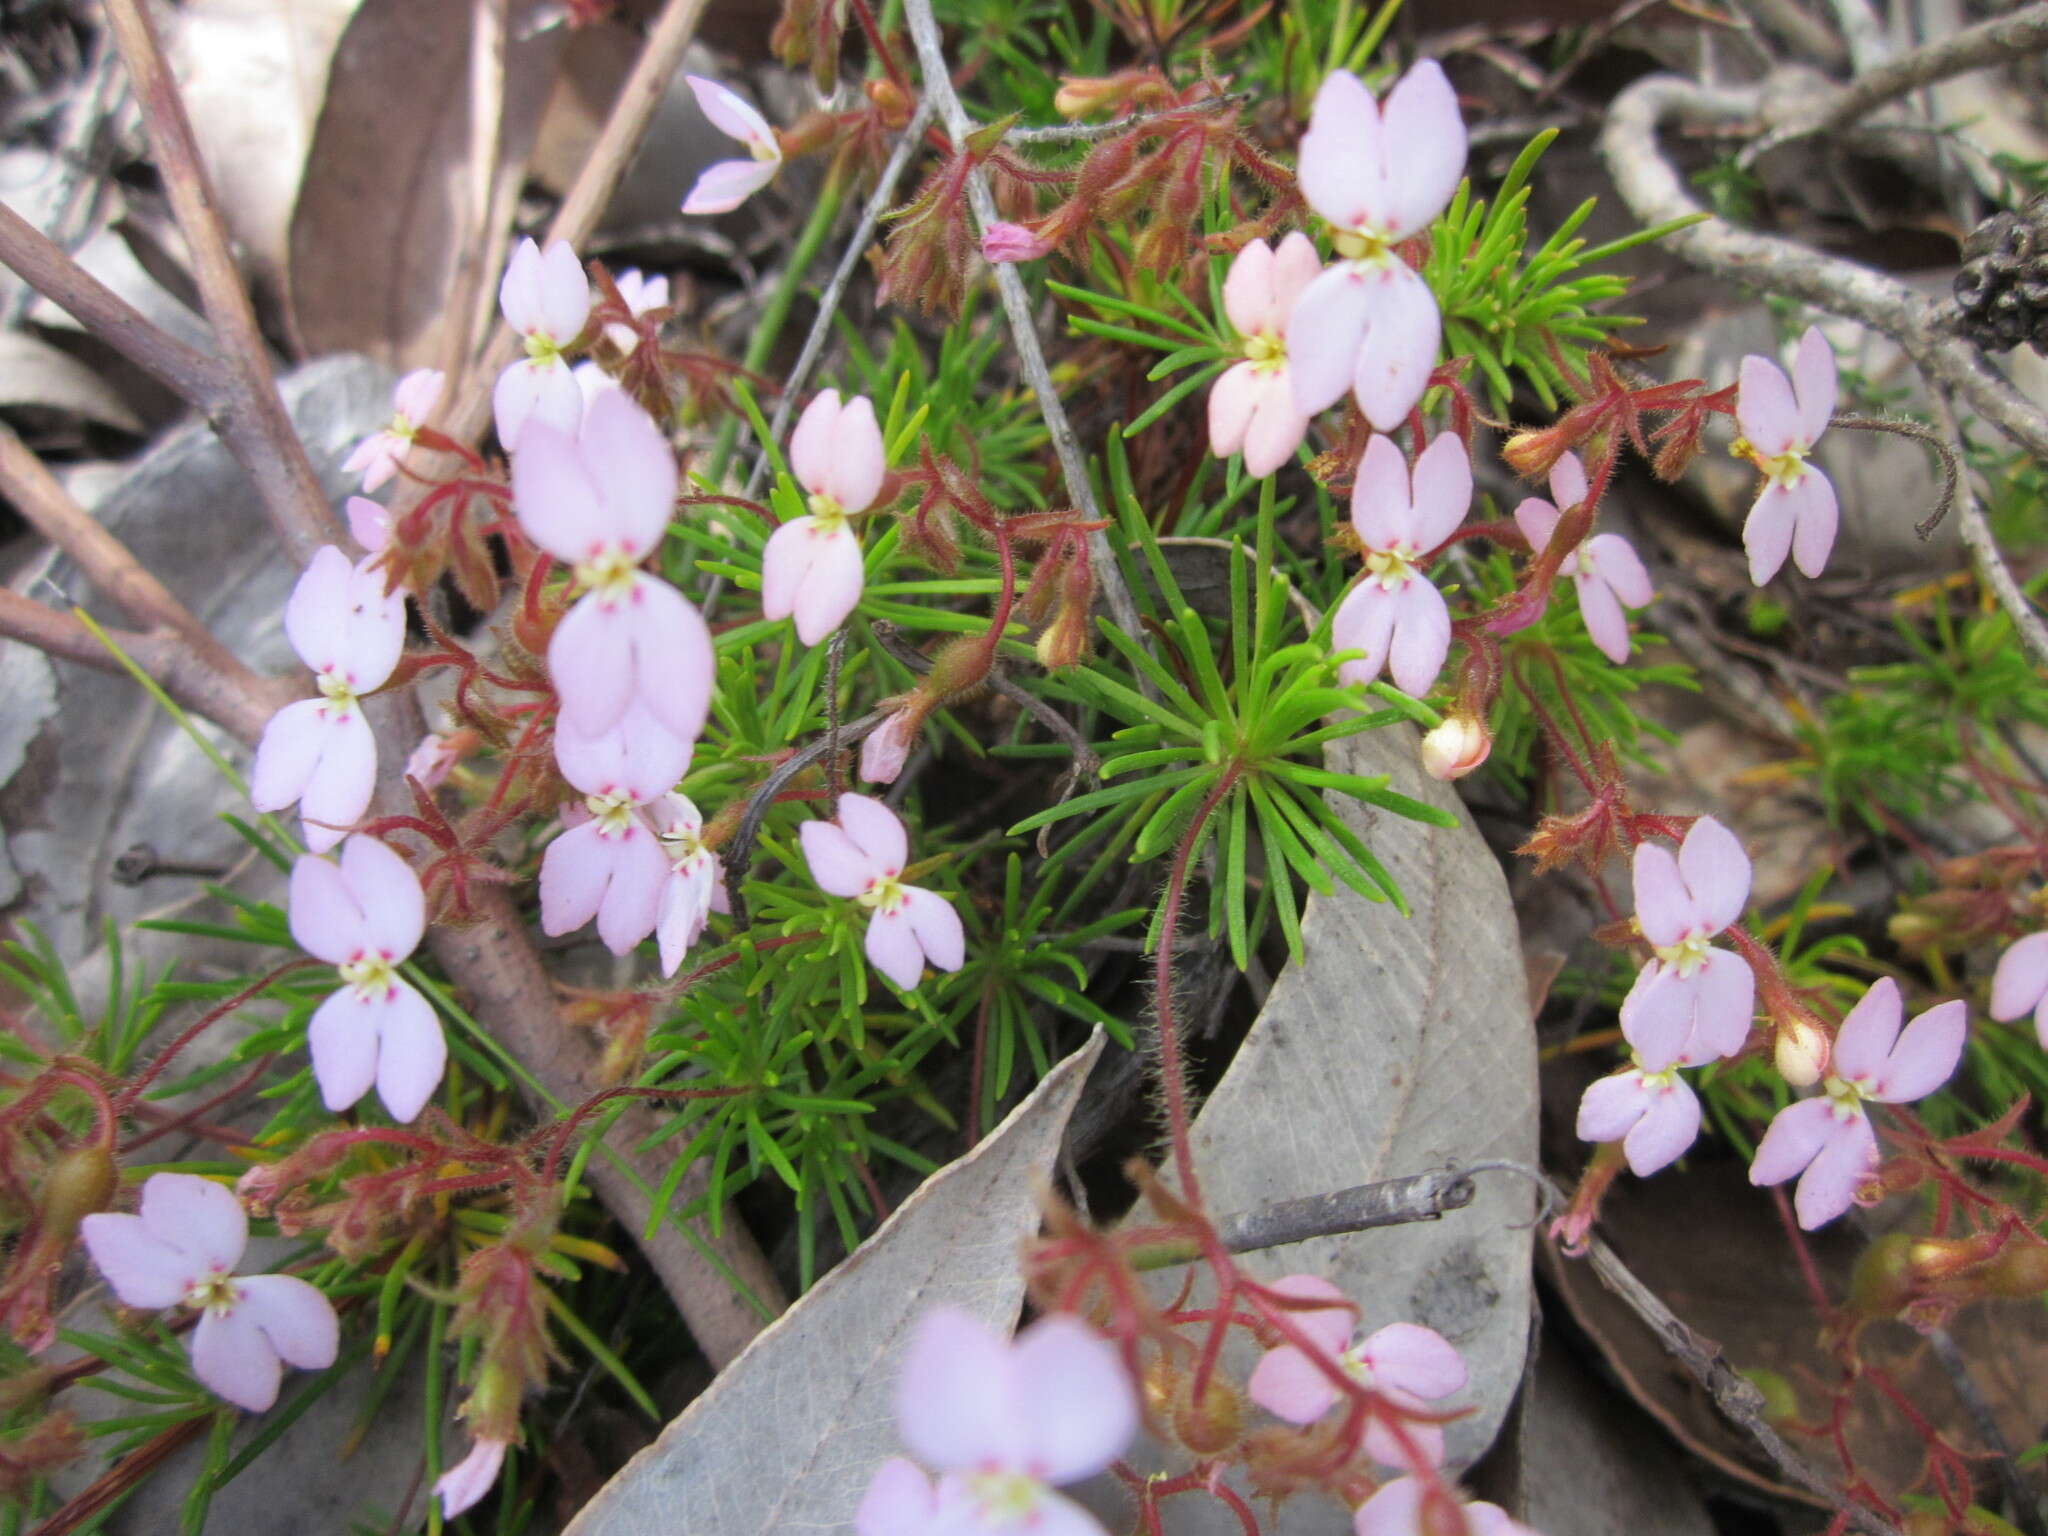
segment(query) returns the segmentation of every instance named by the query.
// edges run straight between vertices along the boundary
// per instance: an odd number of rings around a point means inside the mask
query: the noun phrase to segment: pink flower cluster
[[[900,820],[879,801],[856,794],[842,794],[837,803],[837,822],[809,821],[800,828],[801,843],[813,880],[830,895],[852,898],[870,911],[864,949],[870,962],[898,987],[908,992],[918,985],[927,962],[939,970],[954,971],[965,962],[965,937],[960,918],[950,903],[933,891],[903,883],[901,876],[908,859],[907,835]]]
[[[338,1353],[338,1320],[328,1299],[309,1282],[287,1275],[236,1275],[248,1238],[246,1213],[235,1195],[221,1185],[194,1175],[161,1171],[144,1182],[138,1215],[99,1212],[84,1217],[80,1231],[91,1257],[125,1306],[152,1310],[184,1305],[200,1312],[190,1340],[193,1371],[201,1383],[226,1401],[252,1412],[264,1412],[276,1402],[284,1365],[316,1370],[333,1365]]]
[[[1127,1448],[1140,1422],[1136,1392],[1114,1347],[1075,1317],[1048,1316],[1008,1341],[969,1314],[943,1306],[923,1316],[910,1343],[895,1396],[900,1436],[918,1459],[939,1473],[936,1483],[915,1461],[893,1458],[877,1471],[854,1517],[856,1536],[1001,1536],[1026,1530],[1034,1536],[1104,1536],[1098,1521],[1054,1489],[1099,1474]]]

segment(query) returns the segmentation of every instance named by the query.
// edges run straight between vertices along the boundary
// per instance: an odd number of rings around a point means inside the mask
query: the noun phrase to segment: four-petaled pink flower
[[[615,275],[614,284],[631,314],[637,317],[657,308],[664,308],[670,304],[670,281],[666,275],[649,276],[636,269],[627,269]],[[605,335],[622,353],[630,354],[637,348],[639,336],[634,327],[618,322],[605,326]]]
[[[1967,1036],[1966,1006],[1960,999],[1938,1005],[1917,1016],[1901,1031],[1903,1005],[1897,983],[1887,976],[1875,983],[1849,1013],[1835,1039],[1830,1073],[1820,1095],[1791,1104],[1776,1115],[1758,1146],[1749,1175],[1755,1185],[1775,1185],[1801,1174],[1793,1205],[1801,1228],[1813,1230],[1845,1212],[1880,1160],[1864,1101],[1906,1104],[1938,1089],[1956,1071]]]
[[[1372,437],[1355,476],[1351,520],[1366,557],[1366,574],[1344,599],[1332,620],[1332,640],[1338,651],[1361,650],[1365,658],[1344,663],[1339,676],[1347,683],[1371,683],[1389,664],[1397,687],[1416,698],[1428,693],[1445,661],[1452,632],[1448,608],[1440,592],[1417,565],[1455,532],[1469,508],[1473,478],[1464,446],[1454,433],[1436,437],[1417,459],[1412,478],[1401,451],[1384,435]]]
[[[584,593],[557,626],[548,648],[548,668],[560,698],[562,723],[577,737],[596,737],[619,725],[636,698],[672,738],[694,744],[707,716],[715,666],[710,634],[700,614],[674,587],[638,567],[657,547],[672,513],[678,473],[673,452],[660,430],[623,391],[607,391],[595,398],[574,439],[538,420],[530,426],[512,466],[513,503],[521,526],[533,543],[571,565]]]
[[[509,1442],[481,1435],[473,1441],[470,1451],[463,1460],[444,1472],[434,1485],[433,1493],[442,1499],[444,1520],[453,1520],[480,1502],[498,1479]]]
[[[544,851],[539,880],[542,931],[551,936],[567,933],[596,918],[599,938],[613,954],[623,956],[654,931],[670,863],[653,828],[634,799],[618,794],[593,794],[561,811],[566,828]]]
[[[913,1454],[941,1474],[935,1489],[918,1466],[899,1458],[878,1469],[855,1518],[858,1536],[984,1536],[1100,1536],[1101,1526],[1084,1510],[1052,1489],[1098,1474],[1125,1451],[1139,1423],[1137,1396],[1115,1348],[1081,1321],[1065,1314],[1043,1318],[1009,1341],[967,1313],[941,1306],[922,1318],[909,1346],[896,1394],[898,1428]]]
[[[1833,414],[1838,386],[1833,352],[1817,327],[1809,327],[1798,346],[1791,380],[1773,361],[1758,355],[1745,356],[1740,366],[1737,419],[1750,458],[1767,480],[1744,525],[1744,539],[1753,583],[1761,587],[1776,575],[1789,552],[1800,571],[1809,577],[1821,576],[1835,540],[1839,515],[1836,493],[1829,478],[1808,459]]]
[[[343,473],[360,474],[362,491],[374,492],[394,476],[418,432],[439,401],[445,385],[445,373],[425,367],[400,378],[394,390],[394,415],[386,426],[359,443],[342,465]]]
[[[712,912],[729,912],[721,859],[702,842],[702,816],[692,801],[680,793],[668,793],[646,808],[670,867],[660,894],[655,929],[664,976],[673,975],[688,949],[699,939]]]
[[[344,843],[339,866],[312,854],[297,859],[290,878],[288,917],[293,939],[308,953],[339,968],[343,985],[316,1010],[307,1032],[313,1066],[326,1108],[338,1112],[356,1103],[374,1083],[386,1109],[400,1124],[414,1120],[441,1080],[447,1057],[445,1037],[429,1002],[396,972],[420,942],[425,926],[424,898],[418,878],[404,859],[381,841],[359,833]]]
[[[791,471],[807,495],[809,512],[778,527],[763,550],[762,613],[771,620],[794,616],[798,638],[806,645],[816,644],[836,629],[859,602],[864,578],[861,543],[847,521],[868,508],[879,494],[885,474],[885,451],[871,402],[862,395],[842,403],[835,389],[822,391],[801,416],[788,445]]]
[[[1651,1070],[1638,1057],[1632,1069],[1597,1080],[1584,1091],[1575,1128],[1579,1138],[1591,1142],[1621,1141],[1628,1165],[1638,1177],[1647,1177],[1676,1161],[1695,1141],[1702,1120],[1699,1101],[1674,1064]]]
[[[1320,258],[1308,237],[1296,230],[1281,241],[1277,251],[1258,238],[1245,245],[1234,260],[1222,288],[1225,313],[1243,341],[1243,359],[1226,370],[1212,388],[1207,409],[1211,452],[1221,459],[1242,451],[1247,472],[1256,478],[1268,477],[1291,459],[1307,430],[1308,417],[1296,403],[1285,340],[1288,319],[1300,295],[1322,271]]]
[[[1415,1477],[1403,1477],[1381,1487],[1354,1512],[1354,1536],[1422,1536],[1424,1487]],[[1459,1504],[1468,1536],[1535,1536],[1534,1532],[1508,1515],[1502,1508],[1489,1502],[1475,1501]]]
[[[1624,610],[1646,606],[1654,595],[1648,572],[1628,541],[1618,533],[1597,534],[1583,541],[1561,567],[1577,587],[1581,617],[1589,634],[1602,652],[1618,666],[1626,663],[1630,653],[1630,634]],[[1552,468],[1549,483],[1553,501],[1526,498],[1514,510],[1514,520],[1535,553],[1542,554],[1565,509],[1581,504],[1590,492],[1581,461],[1568,452]]]
[[[1424,232],[1449,201],[1465,169],[1467,140],[1454,92],[1436,61],[1421,60],[1377,103],[1357,76],[1339,69],[1324,79],[1299,151],[1298,179],[1304,199],[1334,227],[1336,262],[1303,291],[1287,323],[1287,352],[1297,405],[1305,415],[1321,411],[1350,389],[1368,421],[1382,433],[1396,429],[1423,396],[1441,340],[1440,309],[1426,282],[1397,255],[1396,245]]]
[[[298,802],[307,845],[317,853],[332,847],[368,809],[376,774],[376,740],[363,714],[360,696],[382,686],[398,663],[405,637],[405,600],[401,593],[386,594],[384,573],[351,563],[337,547],[323,546],[295,585],[285,609],[285,631],[300,659],[315,672],[321,697],[285,705],[266,725],[251,772],[250,799],[258,810],[271,813]]]
[[[2008,947],[2000,958],[1994,974],[1990,1010],[1992,1019],[2010,1023],[2031,1011],[2043,1049],[2048,1049],[2048,931],[2025,936]]]
[[[802,846],[813,880],[830,895],[853,898],[872,912],[865,937],[865,954],[878,970],[905,991],[917,987],[927,961],[941,971],[959,970],[965,959],[964,930],[957,912],[943,897],[927,889],[903,884],[900,877],[909,853],[903,823],[882,802],[863,796],[843,793],[837,802],[838,822],[812,820],[799,828]]]
[[[84,1217],[80,1231],[89,1253],[124,1305],[147,1310],[186,1304],[201,1311],[190,1344],[194,1373],[202,1384],[232,1404],[254,1412],[266,1411],[277,1400],[283,1365],[322,1370],[335,1362],[338,1346],[338,1320],[328,1299],[308,1282],[286,1275],[236,1276],[247,1241],[247,1217],[241,1202],[225,1187],[194,1175],[165,1172],[151,1175],[142,1188],[140,1215],[97,1213]]]
[[[1639,974],[1619,1013],[1622,1030],[1644,1069],[1655,1075],[1674,1065],[1691,1066],[1734,1054],[1746,1042],[1754,1012],[1755,978],[1748,964],[1737,953],[1712,946],[1709,941],[1739,918],[1750,889],[1751,864],[1739,840],[1719,822],[1702,815],[1687,832],[1676,857],[1663,847],[1645,842],[1634,851],[1633,880],[1638,924],[1656,955]]]
[[[782,151],[775,131],[755,108],[728,88],[712,80],[695,76],[684,76],[707,118],[722,132],[746,145],[750,159],[716,162],[700,175],[680,210],[686,214],[719,214],[731,211],[771,181],[782,163]]]
[[[497,436],[508,453],[518,449],[529,423],[545,423],[564,434],[575,433],[582,412],[583,394],[563,353],[584,331],[591,305],[588,283],[581,263],[566,242],[554,241],[543,253],[530,237],[520,242],[501,281],[500,296],[504,318],[524,339],[526,356],[503,370],[494,389],[493,402]]]
[[[1355,1316],[1338,1287],[1315,1275],[1294,1275],[1275,1281],[1272,1288],[1292,1298],[1333,1301],[1334,1306],[1286,1313],[1312,1341],[1323,1360],[1400,1408],[1430,1414],[1431,1404],[1464,1389],[1468,1371],[1457,1349],[1433,1330],[1411,1323],[1394,1323],[1363,1337],[1355,1337]],[[1309,1353],[1285,1343],[1263,1355],[1248,1381],[1247,1392],[1254,1402],[1292,1424],[1307,1425],[1322,1417],[1339,1400],[1339,1389]],[[1409,1466],[1416,1457],[1433,1468],[1444,1459],[1444,1435],[1440,1424],[1411,1422],[1402,1427],[1415,1452],[1411,1457],[1386,1421],[1374,1416],[1365,1430],[1362,1447],[1381,1465]]]

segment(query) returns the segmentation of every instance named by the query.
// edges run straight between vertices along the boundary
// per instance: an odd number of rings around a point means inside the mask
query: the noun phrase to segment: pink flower
[[[871,402],[860,395],[842,404],[836,390],[822,391],[802,415],[788,445],[791,471],[808,496],[809,512],[778,527],[763,550],[762,613],[771,620],[794,616],[799,639],[806,645],[816,644],[836,629],[859,602],[864,580],[861,546],[847,519],[866,510],[879,494],[885,473],[885,452]]]
[[[1300,295],[1323,269],[1309,237],[1297,231],[1282,240],[1276,252],[1262,240],[1252,240],[1238,253],[1224,282],[1223,299],[1226,314],[1243,341],[1243,359],[1224,372],[1210,391],[1208,415],[1211,452],[1220,458],[1242,451],[1247,472],[1258,479],[1271,475],[1291,459],[1307,430],[1308,416],[1297,406],[1284,337],[1289,317]]]
[[[873,783],[892,783],[901,773],[921,733],[922,719],[906,706],[896,709],[863,740],[858,763],[858,777]]]
[[[923,1475],[902,1462],[885,1464],[871,1485],[856,1524],[862,1536],[913,1531],[921,1508],[930,1508],[951,1536],[997,1536],[1025,1529],[1039,1536],[1099,1536],[1099,1524],[1052,1489],[1099,1474],[1127,1448],[1139,1423],[1137,1396],[1114,1346],[1077,1319],[1063,1314],[1043,1318],[1010,1341],[957,1308],[939,1307],[922,1317],[907,1351],[895,1398],[899,1430],[912,1453],[942,1474],[929,1502],[918,1487]]]
[[[774,130],[754,107],[725,86],[703,77],[685,76],[707,118],[721,131],[746,145],[750,159],[717,162],[704,170],[681,206],[684,214],[719,214],[731,211],[771,181],[782,163],[782,150]]]
[[[1750,458],[1767,480],[1745,523],[1744,538],[1753,583],[1761,587],[1776,575],[1790,552],[1796,566],[1809,577],[1821,576],[1835,540],[1839,515],[1835,490],[1827,476],[1807,460],[1832,417],[1838,388],[1833,353],[1817,327],[1809,327],[1797,347],[1792,380],[1771,360],[1750,354],[1740,364],[1737,420]]]
[[[1638,924],[1657,956],[1642,969],[1620,1010],[1621,1029],[1647,1071],[1658,1074],[1674,1064],[1689,1066],[1731,1055],[1746,1042],[1754,1011],[1754,974],[1736,953],[1711,946],[1709,941],[1739,918],[1750,888],[1751,864],[1738,839],[1715,819],[1700,816],[1687,833],[1676,857],[1660,846],[1644,843],[1634,851],[1633,876]]]
[[[80,1231],[90,1254],[124,1305],[147,1310],[186,1304],[202,1312],[190,1340],[193,1371],[201,1383],[228,1402],[253,1412],[268,1410],[277,1398],[284,1363],[303,1369],[325,1369],[338,1357],[338,1320],[328,1299],[310,1283],[285,1275],[235,1276],[247,1242],[247,1218],[239,1199],[225,1187],[194,1175],[153,1173],[143,1186],[139,1215],[96,1213],[84,1217]]]
[[[658,547],[672,513],[677,481],[676,459],[660,429],[621,391],[606,391],[595,398],[574,439],[544,423],[534,422],[511,466],[514,507],[522,528],[537,545],[571,566],[584,593],[556,628],[548,650],[548,667],[561,701],[562,721],[580,737],[596,737],[618,725],[636,698],[673,737],[694,743],[707,715],[715,665],[710,634],[700,614],[675,588],[637,568]]]
[[[1567,558],[1562,568],[1577,587],[1581,617],[1596,645],[1617,665],[1625,664],[1630,654],[1630,635],[1623,609],[1645,607],[1654,596],[1648,573],[1631,545],[1622,535],[1610,533],[1589,537]],[[1514,519],[1533,550],[1540,555],[1547,546],[1564,509],[1581,504],[1590,492],[1582,465],[1576,455],[1567,453],[1558,460],[1549,477],[1553,503],[1537,498],[1524,499],[1514,510]]]
[[[1832,1069],[1821,1095],[1791,1104],[1776,1115],[1758,1146],[1749,1176],[1754,1185],[1775,1185],[1802,1174],[1793,1202],[1801,1228],[1812,1230],[1845,1212],[1879,1163],[1877,1145],[1864,1102],[1907,1103],[1931,1094],[1955,1073],[1967,1036],[1966,1006],[1959,1000],[1940,1004],[1916,1017],[1901,1031],[1903,1006],[1897,983],[1887,976],[1874,983],[1844,1021],[1834,1043]]]
[[[439,733],[430,732],[423,736],[408,759],[404,771],[405,776],[416,781],[429,792],[438,789],[446,780],[465,755],[477,745],[479,738],[474,730],[464,729],[455,732]]]
[[[499,1475],[508,1446],[507,1441],[486,1437],[477,1437],[463,1461],[445,1471],[435,1484],[433,1492],[443,1500],[443,1519],[451,1520],[478,1504],[491,1489]]]
[[[539,879],[542,931],[551,936],[570,932],[595,918],[601,940],[613,954],[624,956],[656,929],[663,886],[670,874],[670,863],[654,830],[641,813],[637,802],[621,795],[592,795],[579,807],[566,807],[562,816],[568,828],[545,849]]]
[[[614,284],[630,313],[637,317],[655,309],[668,307],[670,301],[670,284],[667,276],[648,276],[635,269],[627,269],[615,275]],[[637,347],[639,339],[637,331],[631,326],[616,322],[605,326],[605,335],[622,353],[630,355]]]
[[[2013,1021],[2032,1011],[2036,1029],[2044,1049],[2048,1049],[2048,931],[2026,936],[2009,946],[2000,958],[1994,974],[1990,1010],[1992,1018],[2001,1022]]]
[[[435,369],[419,369],[405,375],[394,388],[394,416],[384,428],[359,443],[341,467],[345,474],[361,474],[361,488],[366,493],[375,491],[396,474],[418,431],[436,407],[445,387],[445,374]]]
[[[907,838],[901,821],[878,800],[845,793],[839,797],[837,822],[809,821],[799,829],[802,846],[813,880],[830,895],[854,898],[871,912],[865,940],[866,955],[880,972],[906,992],[918,986],[926,961],[939,970],[954,971],[964,963],[965,938],[959,915],[943,897],[924,888],[905,885],[898,879],[907,860]]]
[[[1449,432],[1433,440],[1417,459],[1412,478],[1400,451],[1387,436],[1373,436],[1358,468],[1352,498],[1352,523],[1366,554],[1366,574],[1341,603],[1332,622],[1332,641],[1338,651],[1363,650],[1365,658],[1344,663],[1339,676],[1346,683],[1371,683],[1390,662],[1395,685],[1416,698],[1428,693],[1445,661],[1451,632],[1448,608],[1436,587],[1419,569],[1419,562],[1455,532],[1470,505],[1472,471],[1462,442]]]
[[[1010,263],[1037,260],[1049,254],[1055,248],[1024,225],[1006,221],[997,221],[989,225],[984,232],[981,246],[984,259],[992,263]]]
[[[675,974],[685,953],[700,937],[712,912],[729,912],[721,858],[702,843],[702,817],[692,801],[679,793],[668,793],[647,807],[648,817],[656,831],[670,870],[660,893],[655,930],[665,977]]]
[[[359,696],[382,686],[398,663],[405,637],[405,601],[402,593],[385,594],[383,573],[350,562],[337,547],[324,546],[315,554],[287,602],[284,627],[296,653],[315,673],[321,697],[287,705],[271,718],[260,741],[251,773],[250,799],[259,811],[274,812],[298,802],[308,847],[319,853],[335,845],[368,808],[376,777],[376,741],[363,715]]]
[[[311,854],[297,859],[290,878],[288,916],[293,939],[308,953],[339,968],[343,986],[324,1001],[309,1023],[308,1042],[324,1105],[337,1112],[355,1104],[374,1083],[387,1112],[401,1124],[415,1119],[441,1080],[448,1050],[440,1025],[429,1002],[396,972],[420,942],[425,926],[424,898],[418,878],[405,860],[380,841],[359,833],[344,844],[339,865]]]
[[[492,398],[498,439],[509,453],[518,449],[528,422],[543,422],[568,435],[577,431],[583,397],[562,352],[580,336],[589,318],[590,302],[588,283],[580,261],[565,241],[552,242],[543,253],[530,237],[521,241],[500,284],[501,307],[508,324],[525,339],[526,358],[509,365],[498,378]]]
[[[1413,1324],[1396,1322],[1362,1338],[1354,1337],[1355,1319],[1341,1291],[1320,1276],[1294,1275],[1274,1282],[1273,1289],[1300,1299],[1324,1299],[1337,1304],[1329,1308],[1289,1312],[1289,1317],[1309,1336],[1324,1359],[1400,1408],[1428,1413],[1432,1403],[1463,1390],[1468,1372],[1457,1350],[1433,1330]],[[1322,1417],[1339,1399],[1339,1390],[1310,1356],[1295,1345],[1284,1345],[1268,1351],[1256,1366],[1246,1387],[1251,1400],[1288,1422],[1305,1426]],[[1409,1465],[1410,1457],[1386,1422],[1374,1417],[1365,1430],[1363,1448],[1382,1465]],[[1444,1452],[1443,1430],[1437,1423],[1406,1424],[1405,1432],[1427,1465],[1440,1465]]]
[[[1336,262],[1303,291],[1287,322],[1287,346],[1296,404],[1305,416],[1323,410],[1350,389],[1369,422],[1381,432],[1394,430],[1420,400],[1435,362],[1441,336],[1440,312],[1428,285],[1397,255],[1394,246],[1426,231],[1448,202],[1465,169],[1466,135],[1453,90],[1436,62],[1422,59],[1397,82],[1381,104],[1354,74],[1336,70],[1323,81],[1300,147],[1298,177],[1303,196],[1334,228]]]
[[[689,768],[694,743],[673,735],[637,697],[610,729],[590,737],[579,734],[566,714],[558,724],[555,739],[555,758],[565,780],[585,795],[614,796],[637,803],[650,801],[670,790]]]
[[[1644,1178],[1671,1164],[1691,1146],[1698,1133],[1701,1117],[1700,1102],[1673,1065],[1653,1072],[1638,1061],[1633,1069],[1598,1080],[1587,1088],[1579,1108],[1576,1131],[1579,1138],[1591,1142],[1622,1141],[1624,1154],[1633,1172]]]
[[[1403,1477],[1379,1488],[1354,1514],[1354,1536],[1423,1536],[1423,1485],[1415,1477]],[[1468,1536],[1536,1536],[1529,1528],[1516,1521],[1497,1505],[1478,1501],[1459,1504]]]

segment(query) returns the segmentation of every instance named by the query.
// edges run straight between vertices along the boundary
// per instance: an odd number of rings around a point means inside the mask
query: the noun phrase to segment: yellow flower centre
[[[1418,553],[1405,545],[1390,550],[1367,550],[1365,562],[1369,578],[1377,580],[1384,590],[1398,589],[1417,577],[1415,562]]]
[[[1016,1472],[996,1471],[970,1474],[964,1480],[969,1495],[975,1501],[981,1524],[998,1527],[1024,1523],[1035,1513],[1044,1494],[1044,1486],[1035,1479]]]
[[[359,995],[366,999],[388,991],[396,984],[396,968],[389,956],[376,952],[367,952],[337,967],[344,983],[355,988]]]
[[[808,496],[807,505],[810,516],[815,520],[814,536],[823,536],[837,533],[847,522],[848,514],[834,498],[822,491]]]
[[[386,430],[389,436],[409,443],[416,437],[419,427],[404,412],[396,412]]]
[[[1337,231],[1333,240],[1333,248],[1337,256],[1343,259],[1373,264],[1381,264],[1392,258],[1392,245],[1384,236],[1373,230],[1360,228]]]
[[[1765,455],[1745,437],[1738,436],[1730,447],[1731,456],[1751,463],[1774,484],[1785,487],[1798,484],[1808,474],[1807,461],[1811,446],[1796,444],[1777,455]]]
[[[637,576],[638,564],[632,552],[622,546],[611,545],[574,567],[575,578],[585,589],[597,593],[606,605],[616,605],[630,597]]]
[[[662,834],[660,838],[673,866],[680,868],[705,852],[698,827],[685,824]]]
[[[318,674],[317,684],[322,695],[338,713],[344,716],[358,705],[358,700],[349,678],[337,669],[331,667]]]
[[[1668,1089],[1679,1081],[1678,1066],[1675,1064],[1666,1068],[1654,1071],[1638,1066],[1643,1086],[1650,1089],[1661,1090]]]
[[[1682,978],[1689,978],[1702,967],[1711,948],[1709,938],[1704,935],[1690,935],[1674,945],[1653,947],[1658,959],[1671,968]]]
[[[1846,1120],[1863,1114],[1864,1091],[1855,1083],[1837,1076],[1829,1075],[1823,1086],[1823,1092],[1837,1118]]]
[[[232,1274],[216,1273],[199,1280],[189,1289],[184,1298],[185,1304],[224,1315],[232,1311],[241,1298],[241,1292]]]
[[[889,916],[907,904],[906,888],[894,874],[885,874],[875,878],[855,899],[861,904]]]
[[[528,360],[536,364],[551,366],[562,363],[561,343],[551,336],[543,332],[536,332],[526,335],[524,345]]]
[[[1271,373],[1285,366],[1287,359],[1283,337],[1271,333],[1263,332],[1246,340],[1243,349],[1243,355],[1258,371]]]
[[[634,802],[625,796],[613,794],[594,794],[586,797],[586,806],[599,827],[601,835],[608,837],[625,833],[631,827]]]

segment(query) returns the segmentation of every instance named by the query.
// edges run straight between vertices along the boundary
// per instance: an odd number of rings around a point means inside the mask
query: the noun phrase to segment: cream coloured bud
[[[1808,1087],[1818,1082],[1828,1066],[1831,1052],[1826,1034],[1808,1018],[1792,1018],[1779,1021],[1774,1046],[1774,1063],[1781,1076],[1794,1087]]]
[[[1490,753],[1492,741],[1484,723],[1476,717],[1454,714],[1426,734],[1421,742],[1421,758],[1424,769],[1432,777],[1445,782],[1461,778],[1483,764]]]

